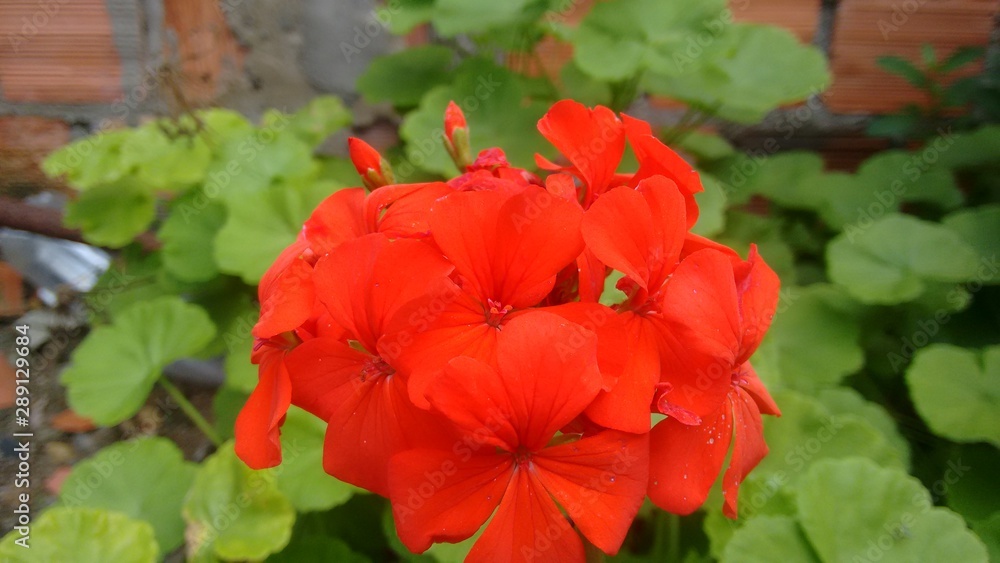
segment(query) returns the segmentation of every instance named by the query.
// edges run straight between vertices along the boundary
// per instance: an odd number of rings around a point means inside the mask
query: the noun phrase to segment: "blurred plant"
[[[956,77],[966,73],[970,65],[981,63],[987,51],[979,47],[961,47],[944,59],[939,59],[933,45],[924,44],[919,65],[898,56],[885,56],[878,59],[877,64],[887,72],[900,76],[924,94],[927,104],[908,104],[897,114],[879,116],[873,119],[868,130],[869,135],[889,137],[900,141],[910,139],[927,139],[936,135],[942,127],[950,126],[954,129],[967,129],[979,123],[1000,121],[1000,66],[995,62],[983,64],[982,71],[971,76]]]

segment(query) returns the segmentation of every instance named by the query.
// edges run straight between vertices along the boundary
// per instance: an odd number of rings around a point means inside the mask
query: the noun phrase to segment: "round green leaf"
[[[951,214],[944,218],[943,225],[957,233],[980,254],[980,266],[977,271],[976,281],[992,284],[1000,284],[1000,204],[991,204],[972,209],[965,209]]]
[[[865,303],[890,304],[911,301],[924,292],[926,281],[949,282],[962,282],[974,278],[979,264],[976,252],[956,234],[943,226],[902,215],[889,215],[865,227],[853,226],[834,239],[827,248],[828,273],[832,281],[843,286],[851,295]]]
[[[821,283],[804,288],[796,287],[786,288],[783,302],[758,353],[765,361],[753,364],[772,381],[778,380],[784,385],[795,389],[808,390],[821,386],[835,384],[846,376],[860,369],[864,361],[864,353],[859,343],[860,329],[857,319],[857,305],[835,288]]]
[[[183,542],[184,524],[180,515],[181,505],[194,477],[195,464],[184,461],[182,452],[169,439],[156,437],[117,443],[101,450],[93,456],[75,465],[60,489],[59,501],[68,506],[83,506],[120,512],[138,520],[146,521],[153,526],[159,546],[165,552],[170,552]]]
[[[106,131],[84,138],[69,144],[50,154],[42,164],[43,171],[50,177],[66,176],[70,184],[75,188],[82,191],[98,186],[115,182],[132,171],[121,164],[121,147],[132,134],[132,130],[122,129]]]
[[[919,350],[906,373],[906,378],[916,409],[935,433],[960,442],[988,441],[1000,448],[1000,346],[989,347],[981,353],[946,344],[934,344]]]
[[[717,234],[725,228],[725,214],[727,199],[725,191],[721,183],[711,175],[701,174],[704,190],[695,195],[700,211],[696,224],[692,227],[692,232],[699,235],[709,237]]]
[[[209,558],[213,555],[224,560],[260,560],[283,549],[289,542],[295,518],[294,509],[288,499],[278,491],[271,471],[253,471],[236,457],[232,444],[228,442],[202,464],[195,477],[194,483],[184,503],[183,515],[187,525],[188,552],[190,557],[197,559]]]
[[[114,425],[134,415],[145,401],[163,367],[175,360],[195,354],[213,338],[215,329],[207,314],[199,307],[186,303],[178,297],[169,296],[135,304],[117,314],[112,325],[95,328],[71,356],[71,365],[61,374],[61,382],[66,385],[69,403],[75,411],[103,425]]]
[[[801,525],[814,549],[823,561],[849,562],[858,560],[892,562],[939,561],[987,562],[986,547],[969,529],[961,517],[947,509],[933,507],[929,494],[918,480],[901,471],[879,467],[868,459],[823,460],[814,464],[800,483],[798,501]]]
[[[296,509],[300,511],[325,510],[346,502],[358,489],[335,478],[325,472],[323,468],[323,446],[327,423],[298,407],[292,407],[288,412],[282,431],[282,463],[275,471],[278,489],[288,498]]]
[[[221,203],[207,199],[203,192],[199,190],[192,195],[181,199],[174,203],[170,214],[164,222],[158,233],[158,238],[163,242],[162,255],[164,267],[179,280],[190,282],[206,281],[218,275],[213,254],[213,239],[225,220],[225,208]]]
[[[652,92],[680,100],[728,120],[743,123],[753,123],[761,120],[767,113],[783,104],[801,100],[825,90],[830,80],[825,58],[820,50],[813,46],[803,44],[787,30],[778,27],[746,24],[731,24],[700,52],[701,46],[673,55],[683,61],[675,65],[679,73],[658,73],[656,68],[647,76],[646,85]],[[694,12],[688,3],[662,3],[679,6],[679,10]]]
[[[80,229],[85,240],[91,244],[113,248],[123,247],[148,228],[155,218],[155,201],[153,195],[133,178],[125,178],[110,184],[101,185],[85,191],[75,200],[68,203],[64,221],[66,226]]]
[[[159,552],[152,527],[148,523],[131,519],[123,514],[97,509],[85,508],[54,507],[43,512],[32,526],[27,550],[16,542],[21,536],[17,530],[8,533],[0,543],[0,559],[6,563],[51,563],[74,562],[155,563],[159,558]]]
[[[192,134],[181,132],[173,136],[168,136],[165,131],[175,126],[171,121],[159,121],[149,123],[133,130],[121,146],[121,159],[119,165],[126,169],[135,168],[137,179],[148,191],[177,191],[189,188],[203,179],[212,156],[209,147],[200,134]],[[190,119],[186,119],[182,125],[196,132],[196,124]]]
[[[255,285],[282,250],[296,239],[304,222],[319,203],[340,187],[332,182],[308,182],[304,183],[281,183],[236,197],[227,198],[227,215],[226,222],[216,235],[214,253],[220,271],[238,275],[248,284]]]
[[[569,33],[574,49],[574,60],[581,70],[596,78],[611,82],[624,80],[649,69],[668,76],[680,74],[687,67],[687,48],[700,48],[697,43],[699,35],[710,36],[715,35],[728,26],[726,4],[721,0],[711,0],[694,3],[666,2],[655,0],[614,0],[595,4],[577,28]]]
[[[820,563],[812,551],[801,529],[793,518],[786,516],[761,516],[751,520],[736,532],[726,546],[720,560],[724,563],[732,562],[749,563],[771,563],[777,561],[784,563]]]
[[[344,105],[339,97],[328,95],[314,98],[292,115],[286,116],[280,112],[273,110],[266,113],[262,119],[262,129],[286,130],[311,147],[319,145],[333,133],[351,124],[352,116],[350,112]]]

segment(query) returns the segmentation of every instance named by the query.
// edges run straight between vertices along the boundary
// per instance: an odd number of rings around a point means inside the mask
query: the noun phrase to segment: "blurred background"
[[[359,184],[346,157],[346,137],[359,135],[384,153],[404,181],[447,176],[453,169],[438,144],[444,102],[459,99],[469,117],[474,150],[501,144],[515,164],[531,167],[534,151],[554,156],[533,126],[551,102],[566,96],[651,121],[660,136],[702,171],[706,186],[698,232],[744,251],[756,241],[785,286],[774,328],[753,362],[786,413],[766,426],[772,454],[745,485],[740,520],[726,521],[716,494],[705,512],[681,519],[644,507],[620,560],[766,560],[799,561],[982,560],[1000,557],[1000,417],[1000,266],[1000,129],[1000,2],[993,0],[608,0],[388,0],[0,0],[0,505],[0,561],[78,561],[80,544],[120,561],[411,560],[396,538],[383,501],[323,475],[319,456],[324,426],[299,410],[289,414],[287,470],[268,473],[261,486],[231,453],[232,420],[257,378],[249,359],[256,282],[317,202],[337,188]],[[29,493],[33,540],[53,547],[27,559],[14,545],[23,493]],[[20,487],[17,431],[32,431],[30,478]],[[469,546],[437,548],[423,560],[460,561]],[[817,517],[817,505],[849,524]],[[29,383],[16,371],[30,363]],[[251,507],[232,504],[245,492]]]

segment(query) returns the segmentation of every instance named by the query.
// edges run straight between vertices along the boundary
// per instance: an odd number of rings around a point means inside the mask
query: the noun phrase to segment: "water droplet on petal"
[[[610,482],[614,483],[616,479],[615,476],[610,476],[609,479]]]

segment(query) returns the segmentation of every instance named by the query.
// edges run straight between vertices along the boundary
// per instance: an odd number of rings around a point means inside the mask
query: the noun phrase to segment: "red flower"
[[[727,390],[724,401],[712,412],[703,416],[700,425],[687,425],[681,420],[669,417],[656,425],[651,434],[650,500],[668,511],[684,514],[692,512],[703,503],[720,470],[731,443],[735,440],[730,466],[723,477],[724,513],[731,518],[736,518],[739,485],[768,451],[763,436],[761,413],[776,415],[780,412],[748,362],[769,326],[777,304],[779,280],[752,247],[748,261],[734,265],[730,257],[712,250],[700,250],[684,261],[698,264],[672,303],[682,303],[682,293],[697,291],[708,297],[697,301],[702,304],[697,313],[717,320],[703,330],[695,330],[697,340],[714,347],[713,358],[699,367],[697,378],[692,378],[682,387],[672,387],[659,397],[658,403],[668,403],[676,397],[713,396],[717,391],[705,392],[722,384]],[[681,312],[675,310],[674,315],[693,314],[691,310]]]
[[[582,247],[579,225],[582,214],[578,207],[533,186],[526,186],[512,196],[492,190],[454,193],[437,201],[429,211],[432,239],[454,266],[458,282],[445,298],[430,304],[422,303],[413,306],[409,315],[401,316],[400,337],[412,341],[400,355],[401,366],[411,373],[411,397],[418,405],[427,406],[422,392],[433,377],[454,357],[466,355],[489,361],[495,356],[496,340],[500,327],[518,311],[538,304],[554,287],[556,274],[579,255]]]
[[[423,552],[435,541],[459,541],[473,535],[493,513],[490,523],[470,552],[467,561],[521,561],[541,557],[548,561],[584,561],[583,544],[560,510],[560,506],[589,541],[609,554],[618,550],[644,496],[647,470],[646,436],[607,430],[571,441],[551,442],[557,431],[578,416],[601,388],[601,377],[596,367],[597,343],[593,333],[580,343],[578,328],[553,315],[535,311],[512,320],[501,333],[496,367],[465,357],[454,358],[429,392],[430,403],[462,431],[462,439],[446,449],[414,449],[397,454],[390,464],[390,496],[400,538],[412,551]],[[579,342],[562,354],[553,354],[551,343]]]
[[[334,322],[345,329],[345,338],[315,338],[296,347],[286,360],[293,384],[292,401],[330,423],[324,451],[324,468],[331,474],[342,480],[386,495],[386,466],[391,455],[403,448],[450,439],[447,428],[434,416],[413,406],[407,397],[405,376],[397,372],[392,340],[386,337],[386,326],[406,303],[442,286],[452,268],[433,247],[420,241],[403,239],[391,241],[381,234],[374,234],[343,244],[316,264],[316,283],[320,298]]]

